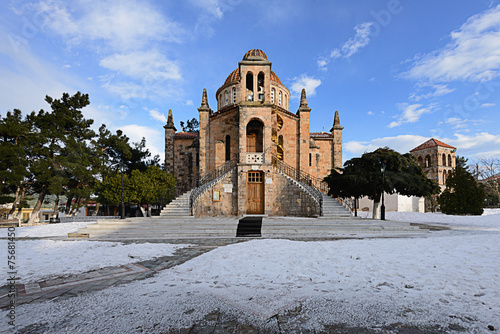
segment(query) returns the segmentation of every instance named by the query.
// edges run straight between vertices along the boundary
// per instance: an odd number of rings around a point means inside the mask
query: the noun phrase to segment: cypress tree
[[[446,214],[463,215],[481,215],[483,212],[483,208],[485,197],[485,193],[483,188],[476,180],[465,165],[466,160],[457,158],[457,165],[446,181],[446,188],[440,196],[438,200],[442,212]]]

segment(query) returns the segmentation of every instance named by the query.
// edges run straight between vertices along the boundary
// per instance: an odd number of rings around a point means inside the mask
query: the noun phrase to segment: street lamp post
[[[123,172],[123,167],[120,168],[121,176],[121,219],[125,219],[125,215],[124,200],[124,189]]]
[[[384,163],[383,162],[381,166],[382,178],[382,194],[381,213],[381,220],[385,220],[385,205],[384,201],[385,183],[385,176],[386,164]]]

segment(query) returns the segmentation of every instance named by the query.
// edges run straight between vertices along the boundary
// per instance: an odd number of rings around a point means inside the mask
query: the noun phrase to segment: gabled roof
[[[444,147],[453,149],[457,149],[455,147],[451,146],[440,141],[436,139],[432,138],[431,139],[427,141],[415,148],[409,151],[412,152],[417,151],[429,148],[438,146],[440,147]]]

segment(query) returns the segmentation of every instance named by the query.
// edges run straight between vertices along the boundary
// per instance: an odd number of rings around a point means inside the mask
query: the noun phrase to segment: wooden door
[[[264,187],[263,172],[257,171],[251,171],[247,173],[247,214],[264,214]]]

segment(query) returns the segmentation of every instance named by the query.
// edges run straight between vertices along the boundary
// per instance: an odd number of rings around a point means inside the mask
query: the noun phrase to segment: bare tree
[[[478,170],[477,171],[478,176],[478,180],[484,185],[486,194],[490,194],[497,198],[497,200],[500,200],[500,157],[489,157],[480,159],[474,166],[474,171]]]

